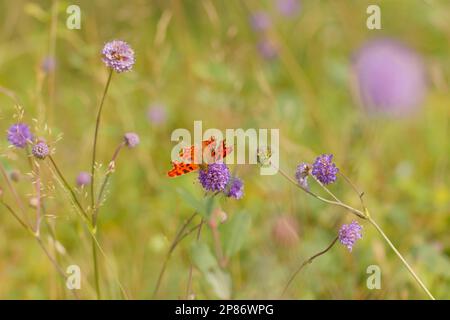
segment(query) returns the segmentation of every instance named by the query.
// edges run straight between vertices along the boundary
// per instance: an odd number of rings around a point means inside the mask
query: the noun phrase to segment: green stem
[[[94,192],[95,167],[96,159],[96,152],[98,133],[104,101],[111,81],[113,71],[111,68],[110,70],[106,84],[104,90],[101,100],[99,108],[96,119],[96,123],[93,144],[92,160],[91,167],[91,189],[90,187],[91,195],[91,202],[92,210],[94,210],[95,201]]]
[[[116,149],[110,161],[108,171],[107,171],[99,192],[96,203],[95,204],[92,217],[94,227],[96,227],[101,200],[103,196],[106,187],[108,183],[110,177],[113,172],[114,172],[115,168],[115,162],[121,149],[125,146],[125,142],[123,142],[119,144],[119,145]]]
[[[0,201],[0,202],[13,216],[19,223],[20,225],[30,233],[33,235],[35,235],[34,231],[22,220],[8,204],[2,201]]]
[[[25,219],[29,221],[27,222],[30,222],[26,213],[25,207],[15,188],[14,188],[6,171],[3,165],[0,160],[0,171],[2,175],[5,180],[7,185],[14,197],[16,202],[20,209]]]
[[[324,254],[330,250],[334,245],[337,241],[339,237],[337,236],[326,249],[323,250],[314,255],[302,263],[300,266],[292,275],[285,286],[281,296],[283,297],[285,294],[288,288],[295,278],[300,271],[308,264],[312,263],[314,259]]]
[[[285,173],[279,168],[280,173],[287,179],[295,185],[304,191],[318,199],[324,202],[331,204],[340,206],[345,208],[356,215],[361,218],[369,221],[376,229],[384,239],[406,267],[411,274],[415,280],[430,298],[430,299],[435,300],[434,296],[430,292],[408,263],[407,262],[386,235],[381,228],[371,217],[369,211],[365,207],[362,201],[362,195],[355,187],[354,189],[358,194],[364,207],[364,212],[363,212],[345,204],[340,200],[328,189],[319,181],[315,179],[322,188],[333,197],[337,201],[328,200],[314,194],[308,190],[298,185],[295,180]]]
[[[298,185],[296,181],[288,175],[282,170],[278,169],[282,176],[299,188],[308,194],[323,202],[333,205],[345,208],[357,216],[362,219],[366,219],[366,218],[363,212],[345,204],[339,201],[337,201],[329,200],[320,196],[315,194],[309,190],[302,187],[302,186]]]
[[[1,204],[8,210],[24,229],[34,237],[45,254],[51,263],[57,271],[63,278],[66,281],[67,277],[63,270],[57,261],[53,257],[47,249],[42,242],[40,235],[36,232],[34,232],[32,228],[27,225],[26,224],[16,213],[9,205],[2,201],[0,201]],[[78,299],[79,298],[77,293],[76,292],[72,290],[72,294]]]
[[[187,227],[197,214],[197,212],[195,212],[190,218],[186,220],[177,233],[176,236],[172,242],[167,253],[160,271],[155,288],[153,294],[153,298],[155,298],[156,297],[160,287],[162,280],[164,274],[167,267],[167,265],[172,253],[177,246],[180,242],[185,236],[183,234]],[[190,232],[189,230],[188,235]]]
[[[371,223],[384,239],[399,258],[411,274],[415,280],[426,293],[429,297],[430,299],[435,300],[434,296],[433,296],[425,285],[407,262],[396,248],[378,224],[368,215],[368,219],[370,223]]]
[[[188,300],[190,298],[192,289],[191,290],[192,284],[193,266],[192,262],[190,265],[190,266],[188,278],[188,282],[186,292],[186,299]],[[202,229],[202,226],[204,222],[204,220],[202,217],[198,230],[196,238],[196,241],[199,241]]]
[[[49,155],[48,157],[54,168],[57,174],[70,194],[72,198],[72,199],[76,206],[87,220],[88,216],[78,199],[74,191],[69,184],[58,167],[52,156]]]
[[[98,263],[97,250],[95,240],[92,236],[92,248],[93,262],[94,268],[95,286],[97,295],[97,299],[101,300],[101,291],[99,277],[99,268]],[[96,230],[94,230],[94,235],[96,232]]]
[[[94,234],[96,231],[97,223],[95,215],[95,197],[94,193],[95,183],[95,172],[96,154],[98,133],[100,124],[101,116],[105,98],[111,81],[113,71],[114,70],[110,69],[108,77],[101,100],[99,108],[96,119],[96,123],[93,143],[93,147],[91,169],[91,186],[90,190],[91,194],[91,209],[93,213],[92,216],[92,223],[94,230]],[[93,262],[94,266],[95,280],[97,296],[98,299],[101,299],[99,272],[97,258],[97,248],[94,240],[92,240]]]

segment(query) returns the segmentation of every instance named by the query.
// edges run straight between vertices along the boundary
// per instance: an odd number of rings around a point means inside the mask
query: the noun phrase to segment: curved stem
[[[299,272],[308,264],[312,263],[314,259],[324,254],[330,250],[334,245],[337,241],[339,237],[338,236],[334,238],[334,239],[329,246],[325,249],[312,256],[301,264],[299,268],[292,274],[284,288],[281,296],[283,297],[287,290],[289,286],[293,281]]]
[[[92,220],[94,228],[96,227],[100,205],[101,200],[103,196],[105,189],[108,183],[110,177],[113,172],[114,172],[115,168],[115,162],[121,149],[126,145],[123,141],[116,149],[113,155],[109,164],[109,167],[102,184],[98,195],[96,203],[95,202],[92,218]]]
[[[123,141],[116,149],[114,153],[107,172],[99,192],[98,198],[96,203],[94,203],[92,217],[92,224],[94,229],[94,233],[98,232],[97,231],[97,221],[100,204],[101,199],[103,195],[105,188],[109,180],[109,178],[114,170],[115,162],[121,148],[125,145]],[[101,297],[101,290],[99,280],[99,270],[97,253],[96,244],[94,238],[92,238],[92,249],[93,259],[95,278],[95,283],[97,295],[100,300]]]
[[[191,295],[192,277],[193,271],[193,264],[191,263],[189,271],[188,282],[186,292],[186,300],[187,298],[188,300]],[[196,238],[197,242],[200,238],[201,233],[203,222],[204,224],[204,219],[202,218],[199,226]]]
[[[308,194],[323,202],[333,205],[343,207],[357,216],[362,219],[366,219],[366,217],[363,212],[345,204],[339,201],[327,200],[329,199],[324,198],[297,184],[297,182],[283,171],[284,170],[278,169],[282,176],[299,188]]]
[[[164,274],[167,267],[167,265],[172,253],[176,247],[184,237],[183,234],[187,227],[191,222],[197,214],[197,212],[195,212],[192,216],[187,219],[181,227],[179,231],[177,232],[176,236],[172,242],[167,253],[160,271],[155,288],[153,294],[153,298],[155,298],[159,290],[162,280]]]
[[[67,275],[64,272],[64,271],[56,260],[50,253],[44,245],[40,236],[38,233],[33,231],[32,228],[27,225],[23,221],[15,212],[9,205],[2,201],[0,201],[1,204],[8,210],[24,229],[30,233],[36,240],[43,251],[51,263],[57,271],[62,277],[65,281],[67,279]],[[74,291],[72,289],[72,293],[78,300],[78,294]]]
[[[335,205],[343,207],[347,209],[361,218],[369,221],[375,228],[399,258],[411,274],[415,280],[425,292],[429,297],[430,299],[435,300],[434,296],[433,296],[425,285],[407,262],[393,244],[377,223],[372,219],[368,210],[365,206],[362,197],[363,193],[358,192],[358,191],[354,184],[350,182],[348,178],[342,175],[345,179],[359,195],[364,211],[363,212],[345,204],[339,200],[336,196],[321,183],[316,179],[315,179],[322,188],[333,197],[337,201],[333,201],[326,199],[314,194],[308,190],[297,184],[296,181],[289,176],[280,169],[279,168],[280,173],[287,179],[295,185],[304,191],[318,199],[324,202]]]
[[[425,292],[429,297],[430,299],[435,300],[434,296],[433,296],[425,285],[417,275],[408,263],[403,257],[380,227],[369,215],[368,218],[369,221],[376,229],[381,235],[391,248],[396,254],[411,274],[415,280]]]
[[[110,69],[108,77],[101,100],[99,108],[96,119],[96,123],[93,143],[93,147],[91,169],[91,189],[90,187],[91,195],[91,209],[93,213],[92,216],[92,222],[94,229],[94,234],[96,231],[96,218],[94,214],[95,210],[95,197],[94,193],[95,183],[95,174],[96,152],[97,142],[99,126],[100,126],[101,115],[105,98],[111,81],[113,71],[114,70]],[[97,296],[98,299],[101,299],[99,272],[97,260],[97,254],[96,245],[93,239],[92,245],[95,280]]]
[[[34,235],[34,231],[22,220],[8,204],[2,201],[0,201],[0,202],[13,216],[19,223],[22,227],[23,227],[29,232]]]
[[[73,201],[77,207],[86,219],[88,219],[88,216],[78,199],[74,191],[69,184],[56,164],[52,156],[49,155],[48,157],[54,168],[56,172],[66,188],[69,192],[71,195]]]
[[[26,213],[25,207],[23,203],[16,190],[12,184],[5,169],[3,165],[0,160],[0,171],[2,175],[5,180],[7,185],[14,197],[16,202],[19,207],[22,214],[27,221],[30,222]]]
[[[99,108],[96,119],[96,123],[93,144],[92,160],[91,167],[91,201],[92,211],[94,208],[95,203],[94,190],[95,169],[96,157],[96,152],[98,132],[100,124],[101,116],[102,111],[105,98],[111,81],[113,71],[111,68],[110,70],[106,84],[104,90],[101,100]]]

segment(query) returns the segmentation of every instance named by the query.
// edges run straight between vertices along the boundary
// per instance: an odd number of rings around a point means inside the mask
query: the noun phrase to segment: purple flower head
[[[427,92],[424,67],[420,57],[411,49],[397,41],[389,39],[378,39],[367,42],[356,54],[353,64],[353,69],[356,76],[358,89],[362,104],[369,112],[394,116],[403,116],[412,113],[423,101]]]
[[[236,177],[233,177],[230,182],[229,185],[229,189],[226,195],[228,196],[226,197],[231,197],[237,199],[241,199],[243,196],[243,191],[244,187],[243,182],[242,180]]]
[[[18,123],[13,125],[8,129],[7,137],[8,141],[13,145],[18,148],[24,148],[27,144],[27,142],[30,142],[33,138],[33,136],[28,125],[22,123]]]
[[[258,11],[254,13],[253,13],[250,18],[250,23],[254,31],[260,32],[265,31],[271,26],[271,20],[269,16],[266,12],[262,11]]]
[[[278,55],[278,50],[276,44],[271,40],[267,38],[264,38],[258,42],[257,47],[258,50],[261,56],[265,59],[270,60],[275,59]]]
[[[32,154],[38,159],[45,159],[46,155],[47,157],[50,151],[48,145],[43,141],[38,141],[32,148]]]
[[[119,73],[131,70],[135,62],[134,52],[131,48],[126,42],[119,40],[113,40],[113,41],[106,43],[102,51],[103,58],[103,62],[110,68],[114,70]]]
[[[209,164],[205,170],[200,170],[198,178],[203,187],[206,191],[210,191],[215,192],[220,191],[224,191],[230,179],[230,172],[228,168],[225,164],[221,163],[213,163]]]
[[[337,177],[336,176],[339,170],[336,166],[332,161],[333,155],[331,154],[324,154],[317,157],[312,167],[312,174],[318,180],[325,185],[330,184],[336,181]]]
[[[140,138],[139,137],[136,133],[131,132],[124,134],[124,139],[126,146],[130,147],[128,148],[133,148],[137,146],[140,142]]]
[[[301,5],[299,0],[276,0],[276,5],[278,10],[283,16],[288,17],[292,17],[298,14],[300,10]]]
[[[81,187],[82,186],[89,185],[91,182],[91,174],[87,172],[80,172],[77,177],[76,180],[76,184]]]
[[[357,221],[353,221],[349,224],[346,224],[342,225],[339,231],[339,240],[351,253],[353,246],[357,240],[362,238],[361,229],[362,231],[362,227]]]
[[[154,124],[161,124],[165,122],[167,118],[167,114],[164,105],[160,104],[152,104],[149,108],[147,112],[147,116],[150,122]]]
[[[306,163],[301,163],[297,166],[295,176],[298,184],[303,188],[308,190],[309,188],[308,182],[307,179],[311,171],[311,165]]]

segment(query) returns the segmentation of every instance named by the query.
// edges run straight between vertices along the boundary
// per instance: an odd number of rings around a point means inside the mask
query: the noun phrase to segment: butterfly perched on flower
[[[201,147],[194,145],[181,149],[179,153],[179,161],[172,161],[172,169],[166,174],[170,177],[176,177],[195,171],[200,168],[205,169],[207,168],[208,164],[215,163],[224,159],[232,151],[232,147],[226,146],[225,139],[218,144],[214,136],[210,137],[212,138],[201,142]],[[201,158],[201,161],[196,160]]]

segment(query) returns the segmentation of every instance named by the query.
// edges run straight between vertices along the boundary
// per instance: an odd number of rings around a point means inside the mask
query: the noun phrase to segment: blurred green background
[[[54,158],[73,185],[79,171],[89,171],[95,116],[108,72],[99,55],[105,42],[118,38],[127,41],[135,51],[137,61],[132,73],[114,74],[105,104],[99,141],[98,158],[105,168],[125,132],[136,131],[142,140],[136,149],[122,151],[108,189],[108,197],[100,212],[100,241],[108,258],[100,257],[103,298],[121,298],[116,275],[131,298],[150,300],[167,250],[182,222],[194,212],[190,204],[177,190],[183,189],[201,200],[203,194],[195,173],[175,179],[165,177],[170,168],[171,132],[178,127],[193,130],[193,120],[203,120],[203,128],[280,128],[280,166],[293,176],[298,162],[311,161],[320,153],[334,153],[337,166],[365,192],[365,200],[372,213],[437,298],[450,298],[450,227],[449,143],[450,1],[378,1],[382,15],[382,30],[368,30],[366,26],[368,0],[330,1],[303,0],[297,14],[287,17],[281,15],[273,1],[201,0],[172,1],[118,0],[76,1],[81,9],[81,30],[71,30],[66,27],[68,1],[0,1],[0,130],[4,133],[15,120],[14,95],[25,111],[24,120],[55,147]],[[245,197],[240,200],[219,199],[216,203],[229,217],[219,228],[222,247],[239,235],[237,248],[218,276],[194,267],[191,286],[196,298],[226,298],[257,299],[278,298],[290,275],[302,261],[327,246],[336,235],[340,225],[353,219],[346,211],[323,204],[301,192],[280,176],[260,176],[258,166],[240,165],[232,168],[245,182]],[[351,254],[340,244],[305,268],[293,282],[285,298],[308,299],[400,299],[427,298],[400,262],[369,224]],[[355,99],[351,83],[351,56],[365,41],[380,36],[388,36],[408,44],[423,56],[428,75],[429,91],[418,113],[406,118],[373,117],[366,114]],[[74,298],[37,244],[2,207],[0,213],[0,299],[57,299]],[[95,298],[90,237],[46,165],[42,165],[47,215],[42,234],[45,245],[57,256],[62,267],[78,264],[83,275],[79,297]],[[157,297],[165,299],[185,297],[195,236],[189,236],[173,251]],[[20,170],[21,180],[14,184],[26,204],[34,195],[25,154],[9,148],[5,137],[0,142],[1,162],[9,171]],[[269,58],[260,53],[261,33],[251,29],[250,16],[263,9],[273,22],[263,36],[276,46],[276,55]],[[382,290],[368,290],[366,284],[368,265],[379,265],[382,272]],[[358,207],[358,197],[341,181],[331,187],[345,202]],[[212,231],[205,225],[200,240],[215,255]],[[0,182],[5,202],[15,205],[3,177]],[[45,71],[41,63],[54,55],[55,69]],[[149,119],[149,108],[157,109],[162,120]],[[55,233],[58,245],[51,241],[48,225]],[[83,204],[89,203],[82,190]],[[35,210],[28,208],[30,218]]]

